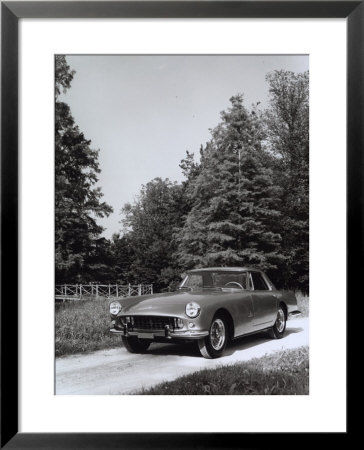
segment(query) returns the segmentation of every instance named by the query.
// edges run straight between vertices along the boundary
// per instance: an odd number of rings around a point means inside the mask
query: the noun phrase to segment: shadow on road
[[[152,344],[147,353],[149,354],[162,355],[172,355],[184,357],[188,356],[202,358],[198,348],[197,342],[191,342],[193,343],[179,344]],[[229,343],[224,353],[224,356],[229,356],[233,354],[237,351],[244,350],[261,345],[273,339],[268,337],[267,331],[254,334],[239,338]],[[281,339],[283,340],[292,334],[303,332],[303,328],[298,327],[296,328],[287,328],[284,337]]]
[[[201,357],[197,344],[197,342],[190,342],[192,343],[180,344],[152,344],[149,350],[148,349],[148,354],[163,355],[172,355],[184,357],[186,356],[195,357]]]
[[[261,345],[272,340],[268,335],[268,332],[262,332],[243,337],[238,338],[230,343],[227,347],[225,351],[224,356],[228,356],[233,354],[237,351],[244,350]],[[303,328],[292,328],[286,329],[284,336],[282,339],[283,340],[292,334],[298,333],[303,331]]]

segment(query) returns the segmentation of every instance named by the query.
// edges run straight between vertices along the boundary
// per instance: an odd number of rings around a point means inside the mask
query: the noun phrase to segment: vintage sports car
[[[288,317],[299,314],[295,293],[277,290],[264,272],[250,268],[231,268],[225,267],[197,269],[188,271],[177,292],[127,298],[109,303],[112,323],[111,333],[121,335],[123,343],[128,351],[134,353],[144,353],[152,342],[174,342],[197,341],[201,354],[206,358],[216,358],[222,355],[228,341],[242,336],[266,330],[273,339],[283,338]]]

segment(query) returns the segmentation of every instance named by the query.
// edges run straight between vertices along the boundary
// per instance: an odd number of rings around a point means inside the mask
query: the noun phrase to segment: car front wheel
[[[128,352],[133,353],[142,353],[146,352],[149,347],[151,342],[147,340],[143,340],[139,339],[136,337],[130,337],[122,336],[122,341],[124,346],[127,350]]]
[[[283,337],[285,329],[286,329],[286,315],[285,311],[282,306],[283,305],[279,305],[277,313],[277,317],[274,326],[269,330],[269,334],[271,338],[275,339],[279,339]]]
[[[203,357],[210,359],[220,357],[223,353],[225,349],[228,339],[228,329],[226,321],[224,317],[219,315],[214,317],[211,324],[209,331],[209,335],[202,339],[198,341],[199,350]]]

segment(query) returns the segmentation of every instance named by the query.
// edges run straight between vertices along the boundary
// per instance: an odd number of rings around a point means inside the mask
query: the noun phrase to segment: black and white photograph
[[[309,56],[305,54],[193,54],[118,55],[110,54],[56,54],[55,59],[55,319],[55,395],[309,395]]]

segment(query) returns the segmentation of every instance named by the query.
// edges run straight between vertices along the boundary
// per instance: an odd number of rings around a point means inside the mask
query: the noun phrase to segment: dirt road
[[[283,349],[294,348],[309,344],[308,329],[308,318],[302,318],[288,321],[285,337],[280,340],[270,340],[265,332],[239,339],[230,344],[226,350],[224,357],[214,360],[208,360],[201,357],[195,345],[152,344],[147,354],[141,355],[128,353],[122,346],[115,349],[98,351],[91,354],[64,357],[56,359],[56,394],[127,394],[134,393],[144,387],[146,388],[164,381],[169,381],[183,375],[203,369],[244,361]]]

